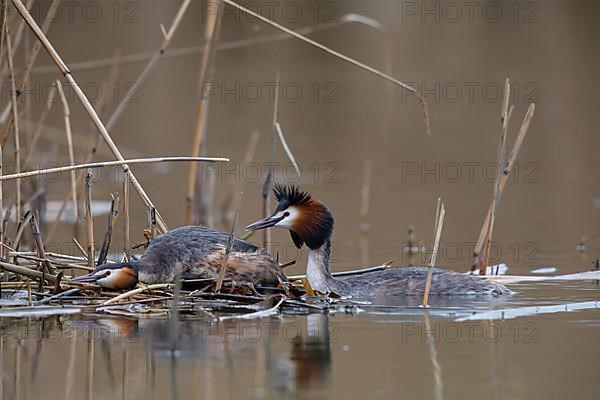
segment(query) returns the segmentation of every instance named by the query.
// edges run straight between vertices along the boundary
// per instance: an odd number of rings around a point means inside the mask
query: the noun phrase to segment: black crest
[[[291,185],[287,186],[279,184],[275,184],[273,191],[276,198],[279,203],[278,210],[282,210],[290,206],[307,204],[310,200],[311,196],[308,192],[302,191],[297,186]]]

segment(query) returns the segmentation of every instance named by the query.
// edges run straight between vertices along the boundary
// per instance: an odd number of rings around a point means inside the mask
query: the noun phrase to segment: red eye
[[[108,276],[112,273],[111,272],[110,270],[107,270],[105,275]]]
[[[291,214],[287,211],[285,212],[284,212],[283,216],[286,217],[287,217]]]

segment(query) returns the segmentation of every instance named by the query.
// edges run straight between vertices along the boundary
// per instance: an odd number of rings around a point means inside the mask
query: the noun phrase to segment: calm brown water
[[[541,2],[476,2],[472,11],[461,3],[380,1],[280,2],[271,11],[276,21],[295,29],[321,22],[333,26],[310,37],[421,88],[429,101],[433,138],[426,136],[417,99],[356,68],[295,40],[219,51],[211,88],[206,155],[231,157],[230,163],[204,172],[205,186],[214,185],[214,226],[226,230],[231,222],[220,217],[238,191],[245,191],[237,230],[260,217],[260,193],[271,151],[272,87],[279,66],[281,83],[279,121],[304,174],[298,179],[278,144],[276,174],[278,181],[297,183],[327,204],[336,216],[332,270],[377,264],[394,258],[396,266],[407,264],[402,252],[409,226],[415,226],[418,240],[431,247],[436,198],[442,196],[447,208],[439,264],[465,271],[492,195],[499,128],[500,90],[507,76],[513,83],[509,149],[529,102],[536,102],[536,114],[499,208],[492,262],[509,264],[511,274],[526,274],[535,268],[553,266],[562,274],[590,269],[600,250],[599,120],[598,2],[553,0]],[[193,319],[179,322],[175,341],[167,321],[136,320],[113,316],[2,321],[2,396],[6,398],[277,398],[524,398],[598,398],[597,375],[600,356],[598,310],[549,314],[498,321],[456,322],[456,316],[393,313],[388,309],[326,315],[304,315],[210,325]],[[162,38],[160,23],[168,27],[180,2],[101,2],[67,11],[52,26],[49,37],[89,94],[98,88],[108,99],[102,115],[105,122],[145,63],[123,63],[113,78],[108,67],[80,68],[78,62],[107,58],[155,51]],[[194,127],[200,53],[161,59],[111,132],[126,157],[189,154]],[[182,224],[187,168],[186,164],[136,167],[135,172],[171,228]],[[487,306],[464,300],[461,309],[504,308],[599,300],[599,288],[595,282],[516,285],[517,296]],[[39,164],[68,162],[59,102],[50,113],[34,160]],[[193,2],[172,42],[172,50],[201,45],[204,28],[202,2]],[[33,74],[28,113],[33,126],[23,123],[24,144],[28,143],[45,102],[48,88],[58,74],[41,70]],[[276,33],[274,29],[231,13],[223,23],[222,42]],[[71,101],[77,161],[84,160],[93,133],[76,100]],[[274,248],[282,260],[299,259],[289,274],[303,273],[307,252],[297,253],[286,232],[273,232]],[[119,173],[104,172],[94,187],[94,197],[102,200],[121,190]],[[70,185],[66,174],[55,182],[41,181],[49,200],[62,200]],[[367,231],[361,230],[362,187],[368,163],[371,171]],[[132,241],[141,240],[146,218],[142,203],[134,198]],[[349,12],[379,20],[386,33],[360,23],[340,23]],[[65,226],[49,246],[72,253],[70,226]],[[252,165],[242,163],[251,133],[261,132]],[[112,159],[106,147],[99,148],[96,160]],[[385,37],[391,40],[391,68],[386,59]],[[102,235],[106,216],[98,216],[97,235]],[[251,5],[268,15],[270,9],[260,1]],[[11,140],[4,151],[6,164],[13,151]],[[51,61],[44,53],[36,65],[49,66]],[[34,39],[27,31],[22,43],[30,47]],[[587,252],[575,251],[584,236]],[[501,332],[495,341],[485,334]]]

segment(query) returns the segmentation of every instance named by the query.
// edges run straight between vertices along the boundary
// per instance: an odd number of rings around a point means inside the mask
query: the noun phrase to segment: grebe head
[[[311,249],[316,249],[322,246],[331,236],[334,222],[332,214],[325,205],[313,197],[307,192],[302,191],[296,186],[285,186],[276,184],[273,191],[278,203],[276,210],[272,215],[262,220],[256,222],[246,227],[246,230],[257,230],[272,227],[284,228],[289,230],[295,245],[299,248],[304,244]]]
[[[92,273],[74,278],[73,281],[80,282],[94,283],[106,288],[120,290],[131,289],[138,283],[138,273],[136,267],[131,263],[115,263],[113,264],[104,264],[97,267]]]

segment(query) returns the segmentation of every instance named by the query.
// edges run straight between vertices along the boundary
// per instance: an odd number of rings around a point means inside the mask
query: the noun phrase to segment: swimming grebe
[[[331,251],[331,239],[334,222],[332,214],[326,206],[306,192],[300,191],[298,187],[275,185],[274,194],[278,201],[278,205],[273,215],[248,226],[246,230],[255,230],[276,227],[288,229],[295,245],[300,249],[304,243],[309,249],[306,276],[312,288],[322,293],[334,293],[346,297],[370,298],[379,296],[400,294],[405,295],[423,294],[428,267],[392,268],[363,274],[343,279],[334,279],[329,268],[329,259]],[[430,291],[430,295],[499,295],[511,293],[508,289],[501,285],[478,277],[439,268],[434,268]]]
[[[92,273],[75,278],[76,281],[94,283],[107,288],[120,290],[133,288],[139,281],[147,284],[171,282],[179,273],[183,279],[216,279],[224,260],[229,234],[201,226],[185,226],[165,233],[152,240],[139,261],[99,265]],[[278,263],[264,250],[244,240],[235,237],[227,264],[226,277],[238,283],[251,283],[255,285],[276,286],[287,279]]]

